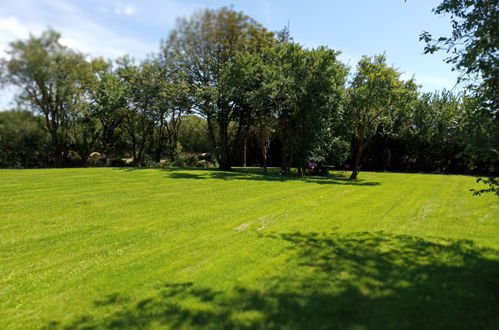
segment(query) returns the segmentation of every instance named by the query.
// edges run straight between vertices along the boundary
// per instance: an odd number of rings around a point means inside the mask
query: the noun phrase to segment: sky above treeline
[[[176,18],[188,16],[197,10],[227,6],[247,14],[272,31],[277,31],[288,25],[294,40],[308,47],[327,46],[333,49],[342,51],[341,60],[353,68],[362,55],[372,55],[385,52],[389,63],[399,68],[407,79],[414,75],[423,92],[454,88],[457,74],[451,71],[451,66],[443,61],[445,54],[423,55],[424,43],[419,41],[419,34],[426,29],[436,36],[447,35],[451,32],[449,17],[434,15],[431,10],[439,4],[440,0],[310,0],[306,1],[266,0],[62,0],[0,0],[0,57],[5,57],[9,42],[19,39],[26,39],[30,33],[38,35],[49,26],[63,34],[62,43],[94,57],[101,56],[112,59],[128,53],[140,61],[149,54],[158,51],[160,40],[165,38],[175,25]],[[0,108],[12,106],[13,89],[1,89],[0,94]]]

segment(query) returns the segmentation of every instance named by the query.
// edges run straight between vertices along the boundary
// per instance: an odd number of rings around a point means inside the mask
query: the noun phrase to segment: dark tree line
[[[162,43],[158,53],[139,63],[126,56],[111,62],[100,58],[89,58],[60,44],[58,33],[50,30],[40,35],[11,43],[7,58],[1,64],[2,81],[21,88],[18,99],[21,110],[0,113],[0,167],[31,167],[85,165],[92,151],[102,153],[104,165],[121,165],[126,157],[135,165],[167,163],[176,166],[198,164],[185,162],[186,154],[209,153],[220,169],[229,170],[235,165],[280,166],[283,174],[307,174],[315,164],[352,168],[352,179],[356,179],[360,169],[497,174],[497,159],[468,152],[471,138],[477,146],[480,139],[494,142],[491,129],[477,133],[471,129],[484,123],[474,110],[483,103],[483,95],[469,93],[456,95],[448,91],[421,94],[415,81],[402,79],[400,71],[388,65],[385,55],[364,56],[353,70],[338,60],[339,52],[325,47],[308,49],[294,42],[287,28],[274,34],[243,13],[226,8],[215,10],[206,9],[178,22],[176,27]]]

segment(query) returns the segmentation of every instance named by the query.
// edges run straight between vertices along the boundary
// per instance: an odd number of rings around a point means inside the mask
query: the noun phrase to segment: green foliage
[[[199,165],[199,159],[197,155],[196,154],[188,153],[181,153],[176,162],[172,165],[179,167],[188,168],[198,167]]]
[[[499,6],[496,0],[443,0],[441,4],[434,9],[434,13],[438,15],[445,14],[451,14],[452,35],[448,37],[440,37],[435,40],[429,32],[422,32],[420,39],[426,42],[425,53],[433,53],[442,49],[450,54],[446,61],[453,64],[455,68],[472,78],[476,74],[480,77],[479,81],[468,81],[484,99],[481,105],[487,107],[489,111],[496,112],[499,107],[499,59],[498,55],[499,49],[499,39],[497,31],[499,30]],[[468,78],[463,75],[463,79]]]
[[[498,113],[492,113],[486,109],[480,106],[482,100],[478,97],[465,97],[464,102],[466,111],[464,114],[464,122],[462,126],[463,132],[463,141],[466,153],[487,163],[492,168],[491,173],[499,171],[499,120]]]
[[[349,89],[348,110],[348,120],[350,121],[352,136],[354,140],[353,165],[353,171],[350,179],[356,179],[360,168],[360,163],[364,150],[378,129],[390,129],[397,112],[412,105],[417,97],[417,87],[413,80],[405,81],[400,79],[401,74],[394,68],[387,65],[385,54],[372,57],[364,56],[358,63],[356,72],[353,78]]]
[[[180,68],[176,66],[167,59],[160,58],[158,64],[162,80],[162,86],[158,96],[159,103],[156,120],[156,134],[155,138],[156,142],[155,159],[159,161],[163,153],[163,145],[171,162],[176,160],[181,151],[178,147],[180,130],[183,116],[192,112],[193,101],[192,94],[192,89],[187,80],[186,73]]]
[[[111,63],[102,63],[103,67],[96,71],[96,79],[91,91],[90,97],[91,101],[89,108],[92,117],[100,123],[96,125],[99,132],[100,142],[102,152],[109,158],[113,158],[119,156],[124,143],[122,136],[122,125],[127,104],[126,101],[127,89],[125,83],[113,68]]]
[[[341,168],[349,156],[351,146],[350,142],[345,140],[341,137],[334,137],[329,140],[325,140],[328,142],[327,149],[325,160],[326,164],[329,164]]]
[[[84,56],[59,44],[60,34],[52,30],[47,30],[39,37],[30,36],[28,40],[12,42],[7,52],[9,58],[2,60],[3,78],[6,82],[18,86],[21,90],[19,100],[44,117],[45,127],[51,136],[52,156],[56,165],[61,166],[68,154],[70,139],[70,126],[84,115],[81,111],[86,108],[86,94],[93,78],[91,65],[85,60]]]
[[[497,175],[499,135],[499,121],[493,103],[495,89],[486,87],[484,77],[493,75],[495,54],[481,54],[476,41],[485,38],[492,24],[488,14],[482,19],[477,15],[491,4],[484,2],[443,1],[437,12],[455,13],[453,39],[441,39],[440,43],[457,50],[464,31],[476,32],[454,60],[459,69],[468,67],[470,73],[483,72],[482,81],[470,87],[462,98],[445,91],[419,95],[414,81],[402,81],[397,70],[387,65],[384,55],[362,58],[349,86],[346,90],[347,67],[337,59],[339,52],[323,47],[308,49],[294,42],[288,27],[274,34],[245,14],[225,7],[217,10],[207,9],[180,20],[162,45],[159,53],[138,64],[127,55],[112,63],[100,58],[91,59],[60,44],[60,35],[52,30],[12,43],[1,65],[2,81],[22,88],[19,100],[25,108],[41,116],[51,141],[46,156],[54,165],[85,165],[90,152],[100,152],[108,165],[121,158],[132,159],[135,165],[178,163],[183,147],[188,152],[213,154],[221,169],[229,169],[234,165],[247,163],[280,166],[283,174],[304,173],[308,162],[340,166],[349,158],[353,163],[352,179],[357,177],[361,161],[369,169],[452,172]],[[485,51],[495,49],[488,39],[483,41]],[[477,28],[465,24],[467,20],[477,24]],[[185,118],[192,113],[199,117]],[[184,121],[188,126],[182,131]]]
[[[230,62],[227,62],[222,71],[220,86],[220,91],[223,96],[231,105],[231,116],[230,120],[234,123],[229,127],[229,139],[233,141],[230,152],[234,160],[239,153],[244,158],[246,157],[245,151],[247,146],[247,141],[253,128],[253,131],[257,126],[260,131],[255,133],[265,134],[262,130],[268,125],[269,119],[263,114],[269,111],[265,108],[266,96],[263,90],[265,67],[261,54],[254,54],[247,52],[238,52]],[[246,158],[241,162],[246,164]],[[262,139],[266,136],[260,136]]]
[[[491,176],[488,181],[493,186],[497,179],[499,159],[499,153],[497,149],[499,145],[499,55],[499,6],[496,0],[443,0],[441,4],[434,9],[435,14],[451,14],[452,35],[448,37],[441,37],[434,39],[430,33],[425,31],[421,34],[420,39],[426,42],[425,53],[433,53],[440,50],[444,50],[451,55],[447,59],[447,63],[452,63],[455,68],[464,74],[459,78],[467,82],[466,90],[474,101],[468,103],[468,112],[466,130],[469,136],[466,140],[466,152],[476,158],[481,158],[487,162]]]
[[[205,153],[211,151],[211,145],[208,137],[207,124],[206,119],[195,115],[186,115],[181,118],[181,125],[179,129],[179,141],[182,146],[184,151],[192,153]]]
[[[173,62],[185,69],[188,80],[195,91],[197,112],[207,119],[209,136],[220,164],[221,168],[227,169],[231,167],[235,149],[238,142],[230,132],[230,125],[237,132],[243,131],[246,124],[241,122],[239,108],[233,104],[233,100],[224,95],[221,86],[224,66],[232,60],[238,52],[258,53],[273,42],[273,35],[255,21],[242,13],[224,7],[218,10],[207,9],[196,13],[188,19],[182,19],[177,22],[177,27],[171,32],[169,37],[162,47],[165,58],[173,58]]]
[[[123,125],[131,141],[132,147],[133,162],[137,164],[143,163],[146,158],[146,148],[152,137],[154,130],[154,125],[160,105],[158,99],[162,90],[162,84],[163,80],[155,62],[145,62],[140,65],[135,65],[133,60],[129,59],[123,59],[118,70],[126,86],[126,106],[124,115]]]
[[[464,119],[464,107],[463,100],[446,89],[440,92],[420,94],[414,107],[404,111],[402,122],[397,123],[396,133],[401,140],[407,150],[408,162],[407,167],[429,171],[446,171],[449,167],[458,162],[464,162],[468,159],[461,154],[464,147],[463,140],[462,131]]]
[[[310,158],[325,158],[331,149],[326,146],[337,132],[336,127],[341,120],[341,116],[344,96],[344,88],[347,72],[346,67],[337,60],[338,52],[322,47],[312,50],[305,49],[297,44],[287,42],[276,45],[271,51],[269,63],[267,66],[264,87],[270,100],[269,104],[276,119],[276,130],[281,143],[282,163],[281,167],[284,173],[289,174],[291,167],[297,167],[302,170]]]
[[[16,168],[31,167],[44,167],[48,165],[47,149],[49,148],[48,142],[49,138],[47,133],[43,128],[42,118],[34,116],[29,111],[13,110],[0,112],[0,167]]]

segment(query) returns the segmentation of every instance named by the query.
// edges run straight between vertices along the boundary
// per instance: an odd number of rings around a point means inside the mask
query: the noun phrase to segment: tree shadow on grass
[[[380,233],[326,234],[308,233],[262,235],[262,239],[283,240],[289,244],[289,258],[284,269],[276,269],[274,276],[258,284],[261,289],[238,287],[224,292],[190,283],[168,283],[162,286],[155,295],[132,303],[125,302],[105,317],[86,315],[78,318],[66,325],[53,321],[47,328],[90,329],[110,329],[164,327],[187,329],[198,328],[211,329],[499,329],[499,251],[475,247],[472,241],[460,240],[440,240],[436,243],[412,236]],[[122,300],[110,297],[98,301]]]
[[[280,175],[277,169],[272,169],[265,175],[262,169],[256,168],[238,168],[231,171],[224,171],[216,169],[208,169],[192,168],[188,169],[174,168],[157,168],[156,170],[168,173],[168,178],[181,179],[205,179],[234,180],[263,181],[275,182],[298,181],[308,183],[343,185],[366,186],[376,186],[381,184],[379,182],[367,181],[360,179],[356,180],[352,180],[340,175],[318,176],[306,176],[302,177],[294,176],[284,176]],[[146,168],[132,167],[126,167],[122,168],[114,168],[125,171],[139,171]]]

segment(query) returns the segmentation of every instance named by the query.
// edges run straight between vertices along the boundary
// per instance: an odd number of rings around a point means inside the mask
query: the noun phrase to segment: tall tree
[[[405,131],[406,135],[404,141],[406,147],[408,152],[408,158],[413,160],[413,168],[422,171],[432,172],[433,171],[446,172],[456,167],[458,160],[458,155],[462,152],[463,144],[461,143],[460,134],[463,122],[462,105],[461,99],[448,90],[443,90],[439,92],[429,93],[422,93],[413,107],[408,112],[410,123]]]
[[[79,116],[79,111],[86,106],[89,82],[92,78],[92,67],[85,59],[83,55],[60,44],[60,34],[52,30],[47,30],[38,37],[31,35],[28,40],[20,40],[11,43],[7,53],[9,58],[2,60],[3,76],[4,80],[21,88],[20,100],[34,111],[43,115],[45,122],[45,127],[51,136],[52,156],[56,166],[62,166],[68,154],[69,148],[69,131],[72,120]]]
[[[208,9],[198,12],[189,18],[179,20],[176,27],[170,34],[169,38],[163,45],[163,51],[166,57],[172,57],[176,58],[175,62],[183,66],[188,74],[188,78],[196,92],[197,99],[196,106],[198,113],[207,119],[209,136],[214,148],[221,169],[230,169],[232,164],[232,151],[234,143],[238,143],[231,136],[230,132],[231,126],[235,125],[235,130],[239,130],[236,111],[230,99],[221,92],[220,85],[221,74],[224,66],[240,51],[258,53],[274,41],[272,34],[254,20],[242,13],[224,7],[218,10]]]
[[[160,105],[158,98],[162,91],[163,85],[163,80],[160,72],[154,62],[145,61],[139,65],[135,65],[132,59],[124,58],[121,62],[118,71],[122,78],[126,84],[127,98],[125,111],[123,125],[131,140],[133,161],[137,164],[144,164],[146,153],[146,149],[152,140],[155,125],[158,119],[158,109]]]
[[[317,146],[328,137],[327,131],[331,129],[334,122],[340,120],[339,114],[342,107],[344,92],[344,87],[347,71],[346,67],[337,60],[338,52],[322,47],[312,50],[305,49],[300,45],[289,42],[284,42],[274,47],[271,52],[264,85],[271,100],[270,106],[272,107],[276,121],[276,129],[281,145],[281,162],[282,172],[286,175],[290,174],[291,167],[297,167],[301,174],[308,160],[318,160]]]
[[[161,74],[161,78],[158,82],[160,86],[157,97],[158,107],[156,108],[157,114],[156,118],[155,145],[154,157],[156,162],[159,162],[165,149],[171,162],[177,161],[179,154],[178,145],[180,128],[183,116],[190,113],[193,103],[192,90],[189,85],[187,79],[186,74],[182,66],[177,65],[173,59],[161,56],[156,60],[157,70]]]
[[[394,68],[387,65],[385,54],[370,57],[364,56],[358,63],[356,72],[351,83],[349,90],[348,115],[351,126],[353,141],[353,169],[350,179],[356,179],[360,170],[360,164],[363,153],[379,126],[392,120],[396,111],[408,105],[416,99],[417,95],[415,83],[412,80],[404,81],[400,79],[401,74]]]
[[[210,150],[210,143],[208,139],[207,126],[206,119],[196,115],[191,114],[182,116],[181,120],[182,122],[179,128],[179,143],[181,144],[182,150],[187,152],[194,153],[208,153]]]
[[[432,53],[442,50],[450,54],[447,58],[447,62],[462,73],[460,79],[466,82],[466,89],[474,100],[468,104],[468,135],[466,152],[487,161],[489,165],[490,177],[487,183],[491,184],[489,190],[499,195],[498,175],[499,153],[499,37],[499,6],[497,0],[443,0],[434,10],[434,14],[451,14],[452,35],[435,38],[427,31],[421,34],[420,39],[426,42],[425,53]]]
[[[259,95],[262,88],[264,67],[261,56],[247,52],[238,52],[229,63],[228,61],[222,70],[220,82],[220,91],[229,102],[232,112],[232,116],[231,120],[234,124],[232,130],[229,130],[230,138],[235,143],[231,143],[230,155],[232,159],[236,159],[237,155],[242,155],[242,165],[246,165],[246,156],[247,141],[250,133],[250,129],[257,118],[256,113],[261,107]]]
[[[124,113],[126,106],[126,84],[120,77],[111,63],[101,63],[102,65],[96,71],[96,80],[91,91],[91,102],[89,107],[92,117],[99,121],[99,134],[103,153],[109,161],[113,158],[120,156],[121,127],[124,119]]]
[[[445,60],[464,74],[460,79],[466,80],[483,99],[482,107],[486,107],[491,111],[496,112],[499,107],[499,35],[499,5],[496,0],[445,0],[433,10],[436,15],[447,14],[451,15],[452,36],[442,36],[435,39],[427,30],[421,34],[420,39],[426,42],[425,53],[432,53],[442,50],[450,54]],[[477,74],[479,79],[475,80]]]

